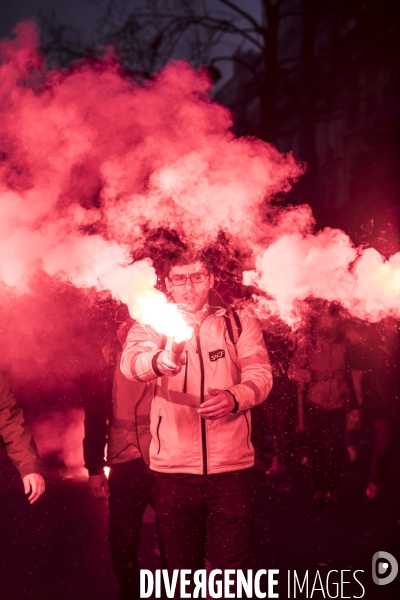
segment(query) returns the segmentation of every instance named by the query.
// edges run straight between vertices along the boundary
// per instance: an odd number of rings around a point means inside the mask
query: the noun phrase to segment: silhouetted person
[[[277,326],[267,327],[264,335],[270,358],[274,381],[274,385],[266,402],[262,406],[266,412],[268,425],[273,437],[273,461],[265,473],[269,476],[285,474],[293,463],[295,455],[295,432],[297,413],[297,386],[295,382],[288,378],[288,372],[290,361],[293,355],[294,347],[292,337],[282,323]],[[280,489],[289,489],[288,484]]]
[[[333,307],[324,307],[312,318],[311,327],[297,347],[292,363],[292,377],[303,384],[305,392],[304,413],[308,447],[308,460],[312,484],[312,503],[318,507],[323,506],[326,501],[338,502],[338,490],[341,483],[343,463],[343,443],[347,405],[349,404],[351,395],[346,350],[345,326]]]
[[[134,600],[140,597],[140,573],[137,553],[144,511],[151,502],[148,464],[148,450],[150,442],[150,406],[153,390],[152,384],[128,381],[120,371],[119,363],[123,344],[132,322],[129,318],[118,330],[118,338],[112,339],[110,344],[103,350],[104,358],[99,357],[100,368],[86,377],[81,390],[83,395],[85,411],[85,427],[84,450],[85,465],[89,474],[89,486],[94,497],[103,500],[108,500],[109,508],[109,547],[115,573],[120,588],[119,595],[120,600]],[[107,479],[104,469],[107,465],[111,470]],[[107,457],[104,456],[107,443]],[[160,549],[161,559],[163,554]]]

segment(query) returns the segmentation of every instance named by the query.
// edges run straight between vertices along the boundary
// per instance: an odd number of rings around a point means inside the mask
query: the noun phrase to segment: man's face
[[[166,279],[166,286],[168,291],[172,294],[174,301],[178,304],[182,304],[188,312],[196,312],[202,309],[207,299],[209,290],[214,285],[214,276],[208,273],[205,266],[202,262],[198,261],[187,265],[173,266],[170,270],[169,275]]]

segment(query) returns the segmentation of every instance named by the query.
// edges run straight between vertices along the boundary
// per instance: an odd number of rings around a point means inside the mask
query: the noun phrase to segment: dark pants
[[[110,470],[109,483],[110,492],[109,503],[110,524],[109,529],[109,546],[115,572],[120,588],[119,599],[124,600],[130,600],[139,599],[139,566],[137,556],[137,548],[139,541],[143,514],[150,501],[150,480],[148,470],[142,458],[112,466]]]
[[[374,484],[378,486],[382,485],[390,459],[392,447],[391,441],[392,443],[393,426],[391,421],[384,419],[373,418],[374,440],[371,468],[370,481]]]
[[[273,436],[273,449],[274,457],[278,458],[280,462],[286,466],[292,466],[293,464],[296,452],[296,437],[295,432],[296,428],[298,405],[297,384],[290,380],[284,376],[274,378],[273,388],[266,402],[259,406],[266,412],[268,424]]]
[[[250,569],[253,532],[253,473],[251,469],[245,470],[206,476],[187,476],[152,472],[153,501],[155,506],[159,528],[166,555],[169,570],[178,569],[205,569],[206,541],[208,556],[213,568]]]
[[[343,442],[345,427],[345,407],[328,410],[322,408],[311,402],[305,402],[305,417],[308,445],[308,457],[313,490],[332,491],[337,490],[341,483],[343,464]]]

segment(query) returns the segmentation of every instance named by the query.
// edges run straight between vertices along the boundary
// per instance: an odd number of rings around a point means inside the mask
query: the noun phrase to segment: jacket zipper
[[[245,413],[244,414],[247,426],[247,433],[248,431],[247,439],[247,443],[249,449],[250,447],[250,441],[251,437],[250,432],[250,427],[248,418],[247,414],[247,410],[243,412]]]
[[[161,443],[159,435],[159,429],[161,424],[162,418],[162,416],[159,416],[159,419],[156,432],[157,437],[159,445],[158,451],[157,454],[159,454],[161,449]]]
[[[186,393],[187,393],[187,387],[188,369],[188,352],[186,349],[185,356],[186,360],[185,361],[185,368],[184,383],[183,392]]]
[[[201,405],[204,401],[204,391],[205,377],[204,364],[201,350],[200,337],[199,333],[196,334],[197,351],[199,355],[200,366],[201,380],[200,395],[200,399]],[[207,453],[206,430],[206,421],[202,416],[201,419],[202,448],[203,460],[203,474],[207,476]]]

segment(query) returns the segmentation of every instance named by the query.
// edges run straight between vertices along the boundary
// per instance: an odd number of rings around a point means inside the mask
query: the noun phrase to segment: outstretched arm
[[[162,375],[173,376],[180,372],[182,366],[174,364],[169,358],[168,351],[161,349],[161,336],[157,334],[154,330],[144,327],[136,322],[129,331],[122,353],[120,367],[122,372],[127,379],[145,382],[153,380]]]

